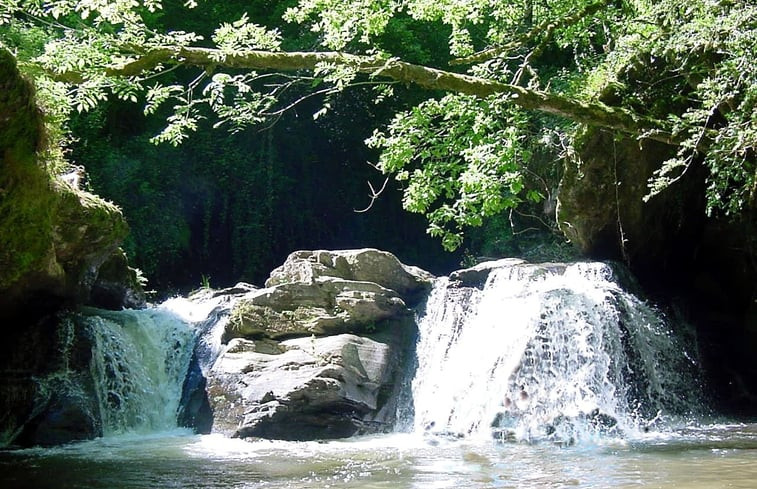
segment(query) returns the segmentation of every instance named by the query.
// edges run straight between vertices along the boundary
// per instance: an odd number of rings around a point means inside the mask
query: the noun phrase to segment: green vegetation
[[[652,199],[696,167],[705,167],[707,214],[736,217],[757,208],[757,126],[755,122],[757,6],[738,0],[562,0],[503,2],[491,0],[364,0],[348,2],[325,0],[231,2],[127,1],[36,1],[0,0],[1,41],[18,51],[24,67],[51,96],[60,114],[66,106],[90,115],[77,116],[76,131],[89,146],[72,146],[92,176],[92,184],[123,204],[131,222],[138,221],[131,246],[143,253],[137,265],[151,273],[164,265],[181,268],[190,249],[213,255],[221,248],[209,246],[216,229],[228,224],[226,251],[237,255],[235,275],[251,277],[270,267],[273,256],[245,262],[244,256],[297,245],[298,237],[284,244],[281,217],[302,216],[312,230],[317,219],[308,202],[325,200],[310,188],[304,197],[290,195],[338,174],[339,164],[319,176],[303,162],[322,163],[325,154],[314,148],[312,128],[328,129],[350,147],[336,155],[361,154],[401,187],[403,208],[427,217],[429,234],[439,237],[447,250],[466,246],[474,255],[514,247],[494,244],[554,215],[550,201],[559,180],[559,159],[572,151],[577,127],[588,125],[638,140],[650,139],[672,146],[675,156],[662,164],[650,181],[647,199]],[[180,193],[191,192],[203,217],[191,219]],[[187,150],[144,149],[146,141],[191,145]],[[119,110],[139,128],[109,127]],[[267,137],[248,126],[279,122]],[[147,120],[125,108],[130,101],[143,104]],[[490,227],[465,243],[463,232],[482,225]],[[110,143],[95,143],[102,128],[114,136]],[[245,189],[233,197],[207,187]],[[228,128],[232,135],[206,135],[209,128]],[[364,139],[379,154],[377,160],[356,141]],[[371,176],[366,170],[348,173],[363,182]],[[283,155],[281,141],[301,148]],[[355,127],[376,128],[374,133],[356,134]],[[344,191],[352,198],[360,192],[349,186]],[[507,233],[502,224],[517,224]],[[241,222],[259,229],[240,229]]]
[[[66,166],[59,139],[62,134],[60,112],[47,109],[45,96],[38,98],[30,81],[21,76],[13,56],[6,49],[0,49],[0,136],[2,163],[0,167],[0,289],[6,292],[2,305],[13,302],[14,296],[25,289],[38,290],[49,288],[60,294],[71,293],[79,284],[80,274],[91,273],[90,265],[112,253],[127,233],[128,229],[117,207],[55,178]]]
[[[31,84],[19,77],[14,59],[6,50],[0,50],[0,106],[5,110],[19,112],[19,117],[15,124],[1,123],[0,128],[0,146],[3,150],[3,171],[0,175],[0,239],[0,287],[7,287],[24,274],[38,267],[45,256],[51,228],[49,211],[51,195],[46,199],[36,199],[36,195],[45,195],[44,191],[49,179],[43,169],[36,164],[35,154],[44,130],[41,115],[33,106]],[[25,186],[12,185],[17,181],[30,182]],[[26,223],[34,223],[30,226],[21,226]]]

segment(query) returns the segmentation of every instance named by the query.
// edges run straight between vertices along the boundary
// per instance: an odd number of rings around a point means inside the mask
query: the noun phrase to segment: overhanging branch
[[[110,76],[138,76],[149,72],[160,66],[176,64],[201,67],[220,66],[233,69],[268,70],[283,71],[314,70],[321,62],[347,66],[360,73],[388,78],[405,83],[414,84],[427,89],[451,92],[481,97],[499,95],[507,97],[512,103],[525,109],[541,111],[563,117],[579,123],[611,129],[635,136],[651,139],[674,145],[678,143],[678,138],[671,134],[664,122],[646,117],[623,108],[608,106],[599,102],[589,102],[469,75],[451,72],[413,64],[394,59],[386,59],[335,52],[279,52],[250,50],[228,55],[216,49],[193,47],[152,49],[125,65],[107,68],[106,73]]]

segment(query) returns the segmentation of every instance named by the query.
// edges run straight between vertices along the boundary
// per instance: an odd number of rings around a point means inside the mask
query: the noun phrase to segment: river
[[[242,488],[359,488],[363,489],[522,488],[684,488],[689,489],[754,488],[757,483],[757,424],[713,424],[666,433],[650,433],[636,440],[601,439],[564,447],[548,444],[502,443],[461,440],[435,439],[407,434],[359,437],[342,441],[314,442],[246,441],[215,435],[200,436],[178,431],[149,435],[125,435],[99,439],[52,449],[32,449],[0,452],[0,488],[33,489]]]

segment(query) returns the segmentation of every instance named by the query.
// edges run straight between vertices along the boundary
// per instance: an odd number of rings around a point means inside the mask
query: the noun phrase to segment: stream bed
[[[535,265],[508,261],[494,264],[484,285],[466,286],[448,278],[437,279],[424,306],[417,313],[418,334],[414,358],[397,386],[395,433],[322,441],[285,441],[229,438],[231,433],[200,435],[176,427],[184,383],[193,354],[203,375],[215,375],[215,362],[227,347],[221,343],[228,313],[210,313],[216,305],[175,300],[155,308],[137,311],[84,311],[69,322],[63,338],[72,338],[77,327],[93,338],[92,361],[87,376],[70,369],[74,340],[65,341],[60,368],[46,381],[50,392],[85,376],[94,393],[91,410],[101,414],[102,438],[55,447],[0,450],[0,489],[87,489],[186,488],[219,489],[288,488],[433,489],[540,488],[664,488],[705,489],[757,487],[757,424],[741,424],[721,419],[709,408],[693,341],[687,329],[620,286],[613,267],[600,263],[549,264]],[[282,404],[291,401],[287,393],[279,393]],[[244,384],[244,376],[232,380]]]

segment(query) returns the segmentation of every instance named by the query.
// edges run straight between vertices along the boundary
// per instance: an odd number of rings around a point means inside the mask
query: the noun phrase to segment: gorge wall
[[[65,305],[90,304],[118,309],[143,305],[144,296],[135,271],[129,268],[119,245],[128,232],[127,224],[116,206],[59,179],[55,172],[65,164],[52,148],[59,142],[50,140],[43,111],[38,106],[33,85],[20,74],[13,56],[6,50],[0,48],[0,329],[4,338],[0,353],[0,441],[19,436],[26,437],[28,443],[54,444],[63,440],[95,436],[100,428],[91,416],[92,405],[81,401],[81,389],[53,391],[39,379],[49,378],[62,369],[87,370],[92,337],[76,333],[68,321],[57,313]],[[18,429],[35,417],[35,425],[22,434]],[[38,416],[43,409],[59,421]]]

